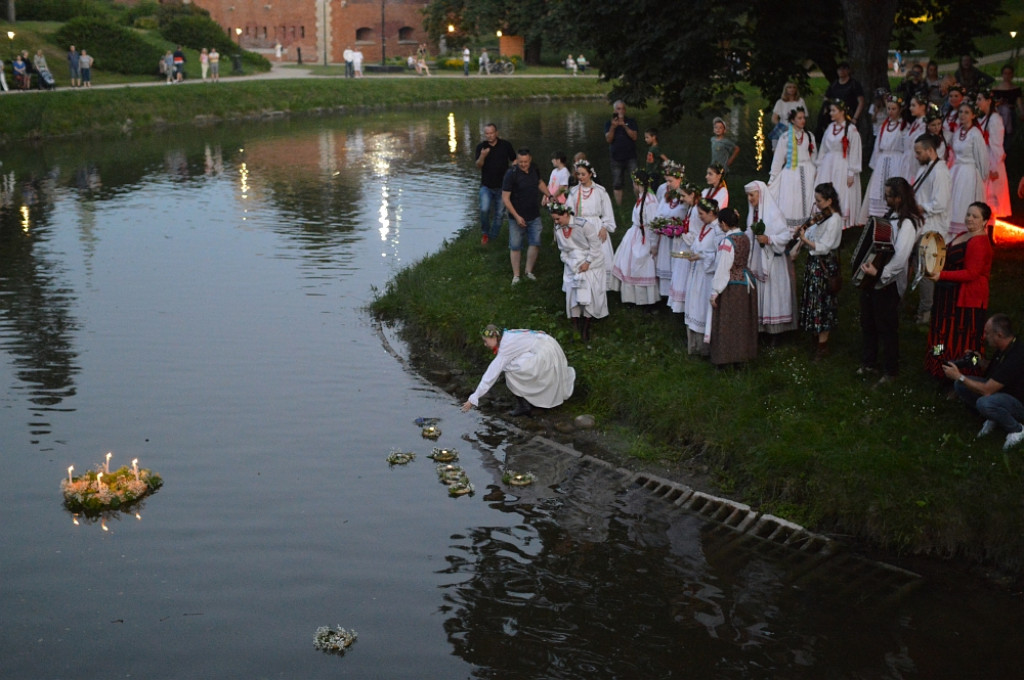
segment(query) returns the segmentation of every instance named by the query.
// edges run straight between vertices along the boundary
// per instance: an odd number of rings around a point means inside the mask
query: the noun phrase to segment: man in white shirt
[[[354,52],[350,46],[347,46],[343,53],[343,58],[345,62],[345,78],[354,78],[355,74],[354,65]]]
[[[918,230],[916,245],[920,243],[921,235],[930,232],[937,232],[945,240],[949,239],[950,222],[951,184],[950,174],[946,163],[938,158],[938,148],[939,140],[927,133],[915,139],[914,150],[915,156],[920,165],[915,176],[913,186],[916,202],[923,212],[924,221]],[[916,318],[916,324],[929,324],[933,302],[935,282],[926,277],[921,279],[919,288],[920,295]]]

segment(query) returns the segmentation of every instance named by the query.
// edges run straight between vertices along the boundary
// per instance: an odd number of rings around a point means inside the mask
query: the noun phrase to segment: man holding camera
[[[638,137],[638,125],[635,119],[626,117],[626,105],[621,99],[613,104],[613,115],[609,121],[605,123],[605,136],[610,149],[612,176],[612,187],[616,205],[621,205],[623,194],[623,184],[629,180],[637,167],[637,152],[636,141]]]
[[[953,381],[956,394],[971,408],[984,417],[985,421],[977,437],[982,437],[992,432],[997,426],[1007,432],[1003,448],[1007,450],[1024,441],[1024,359],[1024,345],[1018,345],[1008,316],[1004,314],[995,314],[986,321],[983,336],[989,346],[997,351],[990,360],[979,359],[978,365],[985,370],[985,377],[965,376],[961,371],[962,361],[946,363],[943,367],[944,374]],[[965,360],[973,362],[973,357]]]

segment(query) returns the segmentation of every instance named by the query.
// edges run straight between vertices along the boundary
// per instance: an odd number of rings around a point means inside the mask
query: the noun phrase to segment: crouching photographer
[[[989,360],[979,358],[976,354],[970,353],[961,360],[944,364],[942,369],[946,377],[954,381],[955,392],[967,405],[986,419],[977,437],[985,436],[998,427],[1007,433],[1003,449],[1008,449],[1024,441],[1024,358],[1024,345],[1017,343],[1009,317],[1004,314],[995,314],[986,321],[983,336],[988,346],[996,351]],[[984,371],[984,377],[965,375],[962,371],[975,364]]]

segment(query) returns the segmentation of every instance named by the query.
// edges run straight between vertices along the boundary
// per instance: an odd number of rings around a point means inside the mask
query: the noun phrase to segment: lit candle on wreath
[[[72,473],[74,469],[74,465],[72,465],[68,467],[68,480],[69,484],[71,484],[73,480],[72,479]]]
[[[139,473],[138,469],[137,464],[138,459],[136,458],[132,460],[132,466],[134,474],[135,477],[138,482],[139,479]]]
[[[97,474],[97,490],[98,492],[102,492],[103,486],[102,482],[102,478],[104,473],[101,472]]]
[[[105,468],[104,472],[109,474],[109,463],[112,456],[112,452],[108,452],[106,455]]]

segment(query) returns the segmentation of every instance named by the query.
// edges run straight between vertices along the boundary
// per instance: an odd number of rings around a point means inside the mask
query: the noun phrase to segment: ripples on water
[[[0,658],[5,678],[96,677],[438,677],[547,678],[611,677],[862,678],[944,677],[930,670],[988,669],[997,678],[1017,652],[1006,648],[967,669],[960,651],[980,646],[989,619],[1001,630],[1020,630],[1020,614],[982,605],[963,622],[945,612],[949,597],[915,598],[883,611],[831,593],[839,584],[809,579],[786,557],[737,544],[701,520],[627,485],[612,471],[551,454],[532,458],[522,436],[474,413],[466,414],[386,352],[363,306],[392,275],[465,227],[475,229],[477,173],[470,157],[485,122],[496,121],[503,135],[532,148],[543,170],[554,145],[570,153],[581,148],[602,167],[604,106],[560,104],[498,111],[434,110],[378,117],[172,131],[166,136],[8,150],[0,190],[0,444],[4,500]],[[138,512],[75,525],[59,505],[58,483],[71,463],[82,472],[112,450],[115,466],[137,457],[167,482]],[[431,448],[411,421],[421,415],[443,416],[441,445],[459,448],[478,494],[450,500],[425,457]],[[313,652],[311,638],[318,626],[339,624],[360,631],[359,642],[343,660]],[[703,122],[666,140],[699,167],[708,142]],[[542,477],[532,488],[510,490],[499,483],[505,457]],[[391,447],[417,451],[420,459],[406,467],[389,469],[383,458]]]

